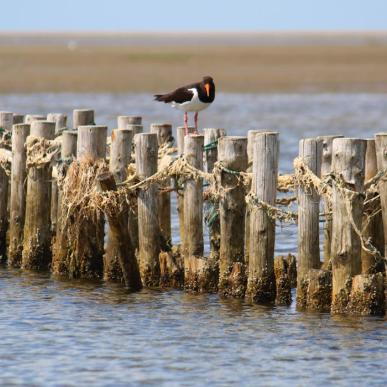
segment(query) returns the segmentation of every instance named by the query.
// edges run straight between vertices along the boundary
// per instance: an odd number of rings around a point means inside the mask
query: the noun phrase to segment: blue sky
[[[387,0],[234,0],[91,0],[2,0],[0,31],[83,31],[87,30],[100,31],[223,31],[266,30],[376,30],[387,29]]]

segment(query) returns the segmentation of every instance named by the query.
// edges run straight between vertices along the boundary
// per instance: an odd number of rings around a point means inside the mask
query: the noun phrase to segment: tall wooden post
[[[341,138],[344,136],[338,135],[327,135],[325,136],[318,136],[317,139],[321,144],[321,178],[323,178],[327,175],[332,171],[332,146],[334,138]],[[331,244],[332,222],[330,214],[325,216],[324,231],[324,256],[323,265],[324,269],[331,269]],[[324,213],[329,214],[330,210],[330,206],[329,201],[325,198],[323,198],[324,207]]]
[[[298,307],[304,307],[306,300],[305,287],[303,283],[307,274],[310,269],[320,269],[319,228],[319,213],[320,209],[319,205],[320,201],[319,195],[313,187],[304,187],[300,186],[298,189],[298,254],[297,277],[297,303]],[[320,177],[321,167],[321,142],[315,138],[300,139],[299,146],[299,156],[307,167],[316,175]]]
[[[55,133],[57,134],[61,132],[67,125],[67,117],[65,114],[59,113],[49,113],[47,116],[47,121],[54,122],[55,122]]]
[[[34,121],[44,121],[48,118],[44,115],[36,114],[28,114],[26,115],[25,116],[25,121],[23,121],[27,124],[31,124]]]
[[[8,185],[9,178],[5,170],[0,166],[0,261],[6,260],[6,236],[8,225],[8,193],[9,183]],[[9,134],[12,128],[13,120],[13,113],[9,112],[0,112],[0,130],[1,128],[0,138]]]
[[[111,147],[109,168],[117,183],[125,180],[127,176],[127,167],[130,161],[132,145],[133,131],[126,129],[114,129],[111,136],[112,140]],[[110,280],[124,282],[124,278],[122,270],[122,264],[120,263],[120,259],[126,261],[126,257],[122,255],[122,247],[117,236],[118,234],[116,229],[111,229],[109,221],[109,226],[107,244],[104,259],[104,280]],[[128,227],[128,219],[130,215],[125,210],[125,217],[120,216],[120,220],[117,224],[119,224],[126,229],[125,237],[127,237],[126,246],[128,257],[134,257],[135,251],[135,247],[132,242]]]
[[[220,235],[220,231],[219,208],[218,203],[207,201],[205,205],[207,213],[207,222],[209,227],[210,247],[210,255],[209,259],[211,260],[214,267],[219,264]],[[226,135],[226,131],[224,129],[212,128],[206,128],[204,131],[204,168],[207,173],[212,173],[214,166],[218,159],[218,139]]]
[[[50,205],[51,201],[51,185],[52,169],[50,165],[45,165],[41,167],[30,167],[28,172],[26,204],[24,231],[24,247],[22,255],[22,268],[32,270],[47,270],[51,263],[52,254],[51,249]],[[46,121],[32,121],[30,131],[31,135],[48,139],[53,139],[55,135],[55,123]]]
[[[365,239],[370,239],[372,244],[381,254],[382,257],[384,253],[384,248],[383,219],[382,213],[380,212],[375,215],[368,221],[368,215],[363,216],[363,235]],[[366,142],[365,171],[365,182],[373,178],[378,173],[377,163],[375,141],[374,139],[367,139]],[[384,271],[384,264],[375,256],[362,249],[361,254],[362,270],[362,274],[372,274],[380,271]],[[380,200],[376,200],[376,204],[380,206]]]
[[[24,118],[26,117],[22,114],[13,114],[13,124],[16,125],[14,124],[19,124],[24,123]]]
[[[73,112],[73,128],[76,129],[80,126],[95,125],[94,110],[90,109],[74,109]]]
[[[250,248],[248,268],[248,281],[246,295],[253,301],[257,303],[262,303],[273,302],[275,298],[274,259],[275,229],[275,221],[269,217],[265,209],[258,206],[252,206],[250,213]],[[253,177],[251,191],[252,195],[258,200],[274,206],[276,198],[278,167],[279,147],[278,133],[270,132],[265,133],[257,133],[253,145]]]
[[[363,198],[360,196],[355,196],[352,200],[343,193],[341,185],[345,185],[346,187],[359,193],[363,191],[366,144],[366,140],[347,138],[338,138],[333,141],[332,160],[333,160],[332,167],[333,171],[338,178],[343,181],[333,185],[332,206],[332,245],[331,249],[332,259],[332,313],[341,313],[345,312],[349,300],[349,296],[351,289],[352,279],[354,275],[360,274],[361,268],[361,246],[360,239],[356,233],[351,221],[353,221],[357,228],[361,229],[363,206]]]
[[[169,192],[159,192],[159,223],[163,246],[161,246],[162,250],[170,249],[172,243],[171,226],[171,200]],[[172,134],[172,125],[168,124],[151,124],[150,131],[151,133],[155,133],[157,135],[158,143],[159,148],[165,145],[174,141]],[[170,187],[170,178],[160,184],[161,189]]]
[[[152,184],[148,187],[140,190],[138,196],[138,217],[139,239],[139,255],[140,271],[143,284],[148,287],[158,286],[160,278],[160,267],[159,263],[160,243],[160,231],[158,219],[158,188],[157,184]],[[136,169],[138,177],[142,180],[156,173],[157,169],[158,149],[157,135],[152,133],[142,133],[135,136],[135,144]]]
[[[127,125],[141,125],[142,123],[142,117],[140,116],[118,116],[117,119],[117,128],[120,129],[128,129]]]
[[[220,249],[219,272],[219,291],[221,295],[243,298],[245,293],[247,280],[246,275],[246,269],[244,259],[244,235],[245,213],[245,190],[237,175],[226,172],[222,172],[220,178],[220,182],[224,192],[219,203],[220,223]],[[226,168],[233,171],[245,171],[247,167],[247,137],[237,137],[227,136],[220,138],[218,142],[219,158],[220,163]]]
[[[26,167],[26,152],[25,145],[26,139],[30,132],[30,124],[15,124],[12,129],[12,153],[11,176],[10,218],[9,237],[8,264],[14,267],[20,267],[22,261],[23,239],[26,199],[26,189],[25,182],[27,174]]]
[[[181,184],[177,181],[176,183],[178,187],[177,208],[179,219],[179,225],[180,243],[183,247],[184,239],[184,198],[183,187],[178,186]],[[177,127],[177,143],[178,155],[181,156],[184,154],[184,149],[185,127]],[[193,127],[188,127],[188,132],[193,133],[196,129]]]
[[[375,135],[376,152],[377,160],[377,165],[378,171],[387,171],[387,133],[379,133]],[[384,179],[379,180],[378,186],[380,197],[382,213],[383,220],[384,238],[384,257],[387,257],[387,180],[385,176]]]

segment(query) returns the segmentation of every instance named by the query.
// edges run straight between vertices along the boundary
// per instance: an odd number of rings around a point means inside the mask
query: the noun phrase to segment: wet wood
[[[273,302],[275,298],[274,257],[275,229],[275,221],[269,217],[265,209],[252,206],[250,213],[250,248],[248,268],[248,281],[246,294],[249,299],[257,303],[264,303]],[[279,133],[269,132],[267,133],[257,133],[253,145],[253,177],[251,189],[252,195],[262,201],[274,205],[276,198],[278,168],[279,148]]]
[[[171,185],[171,179],[169,178],[159,184],[159,190],[160,188],[159,197],[159,223],[162,240],[162,244],[161,247],[163,251],[169,250],[172,244],[171,225],[171,198],[170,192],[162,192],[163,189],[168,189]],[[157,135],[158,142],[158,146],[161,147],[165,146],[168,144],[173,144],[174,140],[172,133],[172,125],[168,124],[158,124],[153,123],[150,127],[150,132]]]
[[[224,189],[219,204],[220,230],[219,285],[219,291],[221,295],[243,298],[246,290],[247,277],[244,256],[244,235],[245,213],[246,206],[245,201],[245,189],[238,175],[224,171],[220,174],[220,185]],[[246,171],[247,165],[247,137],[226,136],[219,138],[218,142],[219,158],[221,165],[231,171],[242,172]],[[238,277],[231,274],[238,272]]]
[[[22,268],[30,270],[46,270],[50,268],[52,258],[51,245],[50,209],[51,199],[51,185],[52,169],[50,165],[45,165],[40,167],[30,167],[28,173],[24,233],[24,246],[22,256]],[[46,121],[36,120],[31,123],[30,134],[33,136],[53,139],[55,135],[55,123]]]
[[[287,258],[283,256],[276,256],[274,259],[274,270],[276,285],[276,297],[275,301],[276,305],[291,305],[291,280],[289,266],[289,262]]]
[[[79,126],[94,125],[95,125],[94,112],[94,110],[90,109],[74,109],[73,112],[73,129],[77,129]]]
[[[148,187],[138,191],[138,217],[139,239],[139,250],[138,255],[141,277],[143,285],[149,287],[159,286],[160,277],[160,266],[159,262],[160,244],[160,234],[158,210],[158,184],[152,184]],[[142,180],[152,175],[157,172],[158,150],[158,144],[157,135],[152,133],[140,133],[135,136],[135,146],[136,168],[138,177]]]
[[[9,238],[8,263],[11,266],[16,267],[20,267],[22,262],[23,242],[24,225],[26,201],[26,188],[25,181],[27,176],[26,163],[26,153],[25,144],[27,137],[30,133],[30,124],[15,124],[12,129],[12,152],[11,175],[10,217]]]
[[[19,124],[24,123],[24,118],[26,117],[22,114],[13,114],[13,124]]]
[[[357,228],[361,229],[363,206],[363,197],[359,195],[355,196],[348,207],[348,203],[341,190],[334,183],[333,187],[332,204],[332,245],[331,249],[332,259],[332,271],[333,275],[332,286],[332,313],[344,313],[348,304],[351,287],[352,277],[360,273],[361,269],[361,248],[360,239],[356,233],[351,222],[352,219]],[[334,173],[343,180],[337,184],[344,184],[345,187],[360,193],[363,192],[365,163],[366,140],[347,138],[338,138],[333,141],[332,160],[333,158],[332,168]]]
[[[47,121],[54,122],[55,122],[55,133],[57,134],[64,130],[67,126],[67,115],[66,115],[62,113],[49,113],[47,116]]]
[[[132,291],[136,291],[142,289],[142,284],[138,264],[130,241],[130,237],[127,225],[128,221],[128,215],[127,211],[113,211],[109,210],[105,212],[109,226],[107,255],[110,259],[118,262],[120,269],[120,276],[122,276],[125,287]],[[111,172],[99,175],[97,179],[102,192],[103,191],[116,191],[117,189],[115,179]]]
[[[120,129],[128,129],[128,125],[141,125],[142,123],[142,117],[140,116],[129,116],[131,115],[126,116],[122,115],[117,117],[117,128]]]
[[[298,189],[298,253],[297,278],[298,282],[297,287],[297,305],[300,307],[305,301],[300,298],[304,296],[302,290],[304,278],[310,269],[320,269],[320,261],[319,234],[319,223],[320,201],[319,195],[313,187],[306,187],[300,186]],[[320,176],[321,166],[321,142],[315,138],[301,139],[299,145],[299,156],[305,164],[315,175]]]
[[[318,136],[317,139],[321,144],[321,179],[328,175],[332,170],[332,146],[334,138],[341,138],[344,136],[338,135],[328,135],[324,136]],[[326,215],[325,219],[324,228],[324,236],[323,259],[323,265],[324,269],[331,269],[331,245],[332,223],[331,215],[327,215],[330,213],[330,207],[329,203],[327,199],[323,197],[323,210]]]

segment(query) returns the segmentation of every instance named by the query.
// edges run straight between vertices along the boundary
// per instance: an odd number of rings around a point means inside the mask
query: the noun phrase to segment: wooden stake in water
[[[48,118],[44,115],[36,114],[27,114],[25,117],[25,121],[23,121],[27,124],[31,124],[34,121],[44,121]]]
[[[74,110],[73,111],[73,128],[76,129],[80,126],[95,125],[94,112],[94,110],[90,109],[76,109]]]
[[[219,291],[221,295],[243,298],[245,294],[247,278],[246,277],[246,269],[244,259],[244,244],[245,204],[245,189],[238,173],[247,169],[247,137],[236,137],[226,136],[219,139],[218,143],[219,157],[219,161],[225,169],[221,172],[220,179],[220,184],[224,190],[219,204],[220,226],[220,249],[219,272]]]
[[[26,117],[22,114],[13,114],[13,124],[16,125],[14,124],[19,124],[24,123],[24,118]]]
[[[158,188],[157,184],[151,184],[150,186],[140,190],[138,194],[138,216],[139,238],[139,255],[140,271],[143,285],[150,287],[158,286],[160,278],[160,267],[159,263],[160,243],[160,234],[158,210]],[[152,133],[142,133],[135,136],[135,146],[136,168],[137,176],[142,180],[156,173],[157,169],[158,153],[158,146],[157,135]]]
[[[141,125],[142,123],[142,117],[140,116],[118,116],[117,119],[117,128],[120,129],[127,129],[127,126],[130,125]]]
[[[6,236],[8,225],[8,193],[9,183],[8,185],[9,178],[5,170],[0,166],[0,261],[5,260],[6,256]],[[9,135],[12,129],[13,119],[13,113],[9,112],[0,112],[0,139],[4,138]]]
[[[338,181],[333,185],[332,206],[332,245],[331,249],[332,259],[332,313],[345,313],[351,289],[352,277],[360,273],[361,269],[361,246],[360,239],[355,231],[354,226],[361,230],[363,206],[363,199],[361,195],[352,194],[344,190],[346,188],[359,193],[363,192],[365,163],[366,140],[347,138],[338,138],[333,140],[332,161],[333,159],[332,168]]]
[[[267,210],[259,206],[253,205],[250,212],[250,248],[248,268],[248,281],[246,294],[248,298],[257,303],[262,303],[273,302],[275,298],[274,255],[275,231],[275,221],[269,217]],[[271,205],[275,205],[276,196],[278,168],[279,146],[278,133],[270,132],[256,134],[253,144],[253,178],[251,190],[251,194],[256,202],[262,201]]]
[[[321,144],[321,178],[329,174],[332,170],[332,146],[334,138],[341,138],[344,136],[338,135],[329,135],[325,136],[318,136],[317,139]],[[324,256],[323,266],[326,270],[331,268],[331,244],[332,222],[330,214],[330,207],[329,202],[327,198],[323,198],[324,206],[323,205],[324,213],[328,215],[325,216],[324,231]]]
[[[34,166],[30,167],[28,172],[26,204],[24,231],[24,247],[22,257],[22,268],[32,270],[46,270],[50,267],[52,257],[51,248],[50,206],[51,200],[51,185],[52,169],[49,164],[37,167]],[[32,136],[40,137],[48,139],[53,139],[55,135],[55,123],[46,121],[41,121],[37,120],[32,122],[30,132]]]
[[[60,133],[67,125],[67,115],[60,113],[49,113],[47,116],[47,121],[54,122],[55,122],[55,130],[56,134]]]
[[[170,192],[159,192],[159,223],[162,240],[162,250],[166,250],[170,248],[172,243],[171,226],[171,203]],[[150,131],[151,133],[155,133],[157,135],[158,143],[158,147],[163,147],[168,146],[168,144],[172,145],[174,140],[172,134],[172,125],[168,124],[151,124]],[[171,186],[170,178],[160,184],[160,189],[167,189]]]
[[[320,269],[319,224],[320,199],[318,194],[313,187],[306,187],[300,186],[298,189],[298,255],[297,278],[297,306],[301,308],[305,306],[306,296],[304,289],[303,283],[307,274],[310,269]],[[307,167],[316,175],[320,177],[321,165],[321,142],[315,138],[301,139],[299,145],[299,156]]]
[[[209,227],[210,247],[210,254],[209,259],[212,260],[212,265],[216,265],[219,260],[220,238],[220,231],[219,208],[218,203],[207,201],[207,208],[206,221]],[[212,173],[214,166],[218,159],[218,139],[226,135],[226,131],[224,129],[212,128],[206,128],[204,131],[204,170],[209,173]]]
[[[27,174],[26,165],[26,152],[25,145],[26,139],[30,132],[30,124],[15,124],[12,129],[12,153],[11,176],[10,216],[9,239],[8,262],[9,265],[15,267],[20,267],[22,261],[23,239],[26,199],[26,187],[25,182]]]
[[[116,224],[116,221],[126,230],[121,232],[117,233],[118,229],[114,229],[114,224],[111,228],[109,220],[109,226],[106,250],[104,258],[104,279],[122,282],[125,282],[125,273],[122,272],[122,262],[127,262],[127,257],[122,255],[122,250],[123,245],[120,243],[125,243],[126,254],[130,257],[135,257],[135,249],[129,233],[128,222],[129,214],[125,210],[125,217],[118,213],[117,219],[111,221]],[[130,161],[132,145],[133,131],[126,129],[113,129],[111,138],[112,140],[111,144],[110,161],[109,168],[117,183],[122,182],[127,178],[127,167]],[[127,240],[124,242],[119,240],[118,235],[124,236]],[[116,190],[115,184],[111,189]]]
[[[386,174],[387,168],[387,133],[379,133],[375,135],[377,162],[378,171]],[[383,220],[384,238],[384,257],[387,257],[387,182],[386,175],[384,175],[384,179],[379,180],[378,187],[379,192],[380,196]],[[383,256],[383,250],[382,253]]]

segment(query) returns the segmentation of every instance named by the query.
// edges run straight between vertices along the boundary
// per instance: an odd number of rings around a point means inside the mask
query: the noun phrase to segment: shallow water
[[[249,305],[240,301],[222,300],[216,295],[191,295],[177,291],[160,292],[147,290],[129,296],[118,286],[76,281],[58,281],[46,275],[27,273],[0,266],[0,385],[139,385],[229,385],[233,384],[254,385],[385,385],[387,381],[385,369],[387,358],[386,339],[386,318],[333,318],[326,314],[297,313],[294,306],[273,308]],[[291,171],[291,161],[295,157],[299,138],[331,133],[367,137],[376,132],[387,130],[387,94],[259,95],[238,95],[224,94],[217,97],[216,104],[201,115],[202,126],[226,127],[229,134],[245,134],[248,129],[265,128],[279,131],[281,138],[281,172]],[[181,116],[166,106],[153,103],[148,95],[33,94],[29,95],[0,95],[0,110],[34,113],[64,112],[69,114],[73,108],[92,107],[96,109],[96,122],[114,128],[117,114],[143,114],[145,126],[157,121],[170,121],[175,125],[180,124]],[[277,228],[276,253],[296,252],[296,230],[293,225]],[[172,221],[177,232],[176,215]]]

